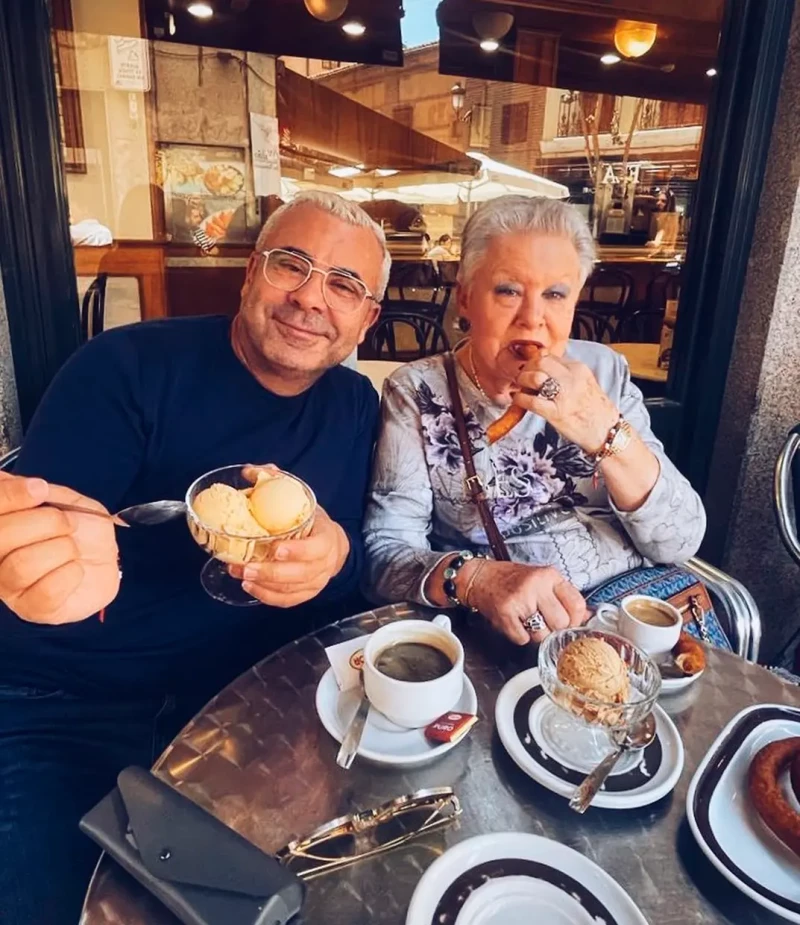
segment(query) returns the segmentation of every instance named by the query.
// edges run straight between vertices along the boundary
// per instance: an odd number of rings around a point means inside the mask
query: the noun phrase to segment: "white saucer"
[[[571,764],[542,743],[541,728],[542,715],[551,702],[541,687],[537,667],[522,672],[508,681],[499,694],[495,709],[495,719],[500,739],[514,762],[535,781],[555,793],[569,799],[587,772]],[[671,792],[680,777],[684,763],[684,748],[676,727],[662,708],[655,704],[653,711],[656,722],[656,739],[646,750],[624,758],[593,801],[592,806],[613,809],[630,809],[651,804]]]
[[[749,799],[747,781],[750,764],[760,749],[773,741],[800,735],[800,710],[779,704],[760,704],[744,709],[733,718],[711,746],[692,779],[687,794],[687,816],[690,827],[703,853],[728,881],[759,904],[791,922],[800,923],[800,859],[766,827]],[[797,811],[799,805],[786,778],[782,782],[788,802]]]
[[[558,842],[539,836],[522,833],[498,833],[473,837],[448,850],[427,869],[414,891],[405,925],[526,925],[537,922],[549,925],[648,925],[629,895],[603,870],[580,853]]]
[[[435,760],[454,748],[459,743],[444,743],[436,745],[426,740],[423,729],[406,729],[393,723],[371,706],[357,755],[361,758],[378,765],[400,768],[416,767]],[[324,728],[340,743],[347,728],[357,709],[360,698],[360,688],[341,692],[336,682],[333,669],[329,668],[320,680],[316,694],[315,703],[318,714]],[[465,675],[462,696],[453,709],[457,712],[477,714],[477,698],[475,690],[469,678]]]
[[[683,677],[669,678],[662,677],[661,694],[666,695],[677,693],[686,689],[699,679],[704,674],[704,669],[694,674]]]

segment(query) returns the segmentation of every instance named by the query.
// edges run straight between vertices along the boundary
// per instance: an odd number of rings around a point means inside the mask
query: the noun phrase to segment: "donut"
[[[781,841],[797,855],[800,856],[800,815],[790,805],[783,791],[780,780],[781,774],[791,763],[793,772],[800,753],[800,737],[792,737],[770,743],[761,749],[750,764],[747,783],[749,795],[753,805],[764,823]]]
[[[487,437],[490,445],[505,437],[524,417],[528,411],[518,406],[513,404],[502,415],[487,428]],[[541,354],[541,349],[538,345],[531,342],[518,342],[512,345],[513,352],[526,362],[539,358]]]
[[[800,752],[798,752],[792,762],[790,770],[790,780],[793,791],[798,801],[800,801]]]

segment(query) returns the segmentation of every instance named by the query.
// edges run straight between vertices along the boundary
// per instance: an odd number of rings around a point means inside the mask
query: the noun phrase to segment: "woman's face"
[[[547,353],[560,356],[564,353],[571,329],[576,305],[582,286],[581,267],[576,249],[568,238],[547,233],[520,233],[493,237],[482,260],[475,269],[467,287],[459,287],[459,311],[470,322],[473,354],[485,371],[501,379],[513,380],[519,370],[520,356],[513,348],[521,342],[535,343]]]

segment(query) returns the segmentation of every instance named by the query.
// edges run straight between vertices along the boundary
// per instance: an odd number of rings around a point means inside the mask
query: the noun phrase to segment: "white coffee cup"
[[[433,621],[419,620],[402,620],[385,625],[372,634],[365,647],[363,673],[365,692],[371,704],[391,721],[405,728],[424,727],[455,706],[462,695],[464,680],[464,652],[461,643],[451,630],[451,623],[448,617],[439,614]],[[401,642],[413,642],[433,645],[446,654],[453,664],[452,668],[440,678],[424,681],[406,681],[388,677],[375,667],[376,658],[388,647]]]
[[[630,595],[622,600],[619,606],[608,603],[602,603],[596,608],[595,617],[600,623],[627,639],[656,661],[665,658],[678,641],[682,627],[682,618],[680,612],[670,603],[645,595]],[[642,613],[645,609],[658,615],[664,622],[657,625],[642,618]]]

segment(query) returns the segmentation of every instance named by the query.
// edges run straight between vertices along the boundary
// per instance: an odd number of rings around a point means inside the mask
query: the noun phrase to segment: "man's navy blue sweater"
[[[212,600],[200,587],[199,572],[208,556],[192,541],[185,521],[117,531],[123,575],[120,593],[101,622],[96,616],[71,625],[45,626],[23,622],[0,604],[0,683],[116,696],[147,695],[191,689],[213,690],[283,642],[297,636],[357,590],[363,558],[361,529],[379,402],[368,379],[340,366],[330,370],[307,391],[295,397],[280,397],[264,389],[237,359],[230,344],[229,320],[217,316],[159,321],[113,330],[91,341],[68,362],[48,391],[27,434],[15,472],[66,485],[103,503],[111,511],[150,500],[182,499],[193,480],[210,469],[238,463],[274,463],[308,482],[322,507],[348,532],[352,549],[342,572],[328,584],[313,605],[285,610],[264,607],[236,608]]]

